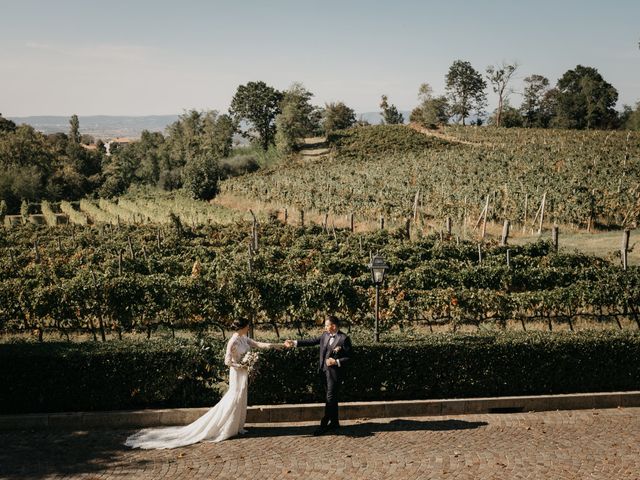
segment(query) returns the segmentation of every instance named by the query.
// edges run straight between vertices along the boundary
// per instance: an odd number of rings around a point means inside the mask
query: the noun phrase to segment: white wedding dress
[[[227,344],[225,359],[225,364],[230,367],[228,390],[219,402],[202,416],[192,423],[186,426],[144,429],[126,439],[125,445],[135,448],[150,449],[164,449],[180,447],[203,441],[218,442],[239,434],[246,433],[243,427],[246,419],[248,380],[247,370],[241,364],[242,357],[252,348],[272,348],[273,344],[258,342],[246,336],[234,333]]]

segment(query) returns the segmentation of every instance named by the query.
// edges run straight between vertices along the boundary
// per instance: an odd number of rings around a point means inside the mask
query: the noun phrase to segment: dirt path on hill
[[[304,144],[300,150],[300,154],[302,158],[313,158],[325,155],[327,155],[330,151],[326,137],[312,137],[304,139]]]
[[[429,129],[420,125],[416,123],[411,123],[407,126],[416,131],[425,135],[435,137],[446,141],[451,143],[455,143],[468,145],[475,146],[491,146],[491,144],[484,142],[472,142],[458,139],[455,137],[446,134],[439,130]]]

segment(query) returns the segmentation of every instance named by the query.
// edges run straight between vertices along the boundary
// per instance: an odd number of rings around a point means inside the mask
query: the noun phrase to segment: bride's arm
[[[272,348],[283,348],[285,344],[275,343],[271,343],[259,342],[254,340],[250,338],[247,338],[248,343],[251,348],[267,349]]]
[[[230,339],[227,345],[224,362],[228,367],[245,368],[242,364],[234,361],[234,356],[236,349],[235,342],[238,337],[235,337]]]

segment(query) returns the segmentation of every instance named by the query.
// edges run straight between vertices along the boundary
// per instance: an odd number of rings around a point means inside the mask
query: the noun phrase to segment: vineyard
[[[389,225],[402,225],[408,216],[427,223],[441,225],[448,216],[464,229],[472,229],[485,208],[487,220],[501,222],[506,219],[531,231],[556,223],[590,230],[597,227],[618,228],[636,225],[640,216],[640,134],[636,132],[620,132],[446,127],[443,139],[417,132],[405,126],[382,125],[339,132],[328,138],[332,154],[319,158],[307,158],[290,164],[225,181],[221,186],[223,194],[258,199],[267,203],[334,215],[355,214],[358,218],[376,221],[383,215]]]
[[[315,326],[325,312],[336,313],[351,327],[371,329],[373,290],[367,266],[371,252],[383,255],[392,268],[382,291],[381,319],[383,332],[420,328],[454,331],[462,327],[535,329],[575,329],[582,320],[621,329],[640,328],[640,267],[622,268],[616,263],[579,254],[556,253],[550,243],[542,242],[510,247],[475,243],[433,234],[409,240],[402,228],[355,234],[348,229],[290,226],[274,219],[258,223],[242,222],[191,227],[176,217],[169,224],[139,225],[105,223],[92,226],[61,225],[56,228],[27,224],[5,229],[0,241],[0,330],[5,333],[67,337],[80,333],[104,340],[142,333],[150,337],[158,330],[225,331],[235,317],[246,316],[278,335],[283,327],[304,330]],[[111,215],[124,214],[114,210]]]

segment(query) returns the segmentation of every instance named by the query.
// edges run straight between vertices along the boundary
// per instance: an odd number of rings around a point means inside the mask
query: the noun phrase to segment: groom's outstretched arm
[[[321,340],[322,336],[320,336],[315,338],[309,339],[300,339],[295,341],[295,346],[300,347],[319,345]]]

